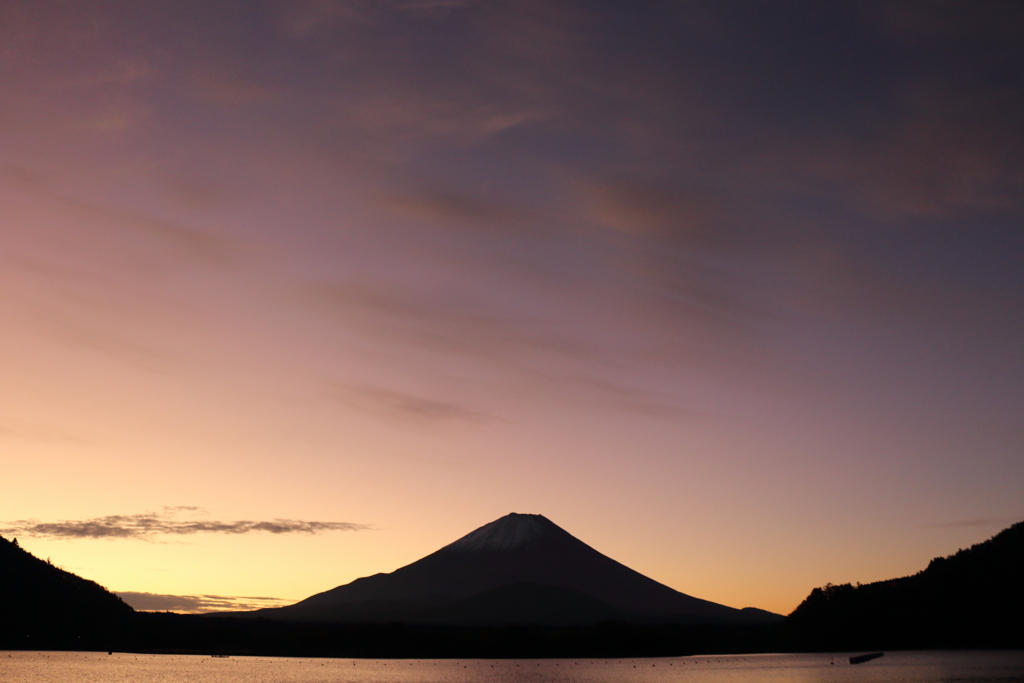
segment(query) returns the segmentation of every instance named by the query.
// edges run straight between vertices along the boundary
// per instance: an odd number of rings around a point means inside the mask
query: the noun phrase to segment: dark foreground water
[[[31,683],[58,681],[70,683],[163,683],[184,681],[202,683],[478,683],[491,680],[500,683],[884,683],[1024,683],[1024,651],[1004,652],[955,651],[951,652],[887,652],[883,658],[859,665],[848,664],[849,653],[719,656],[637,659],[470,660],[372,660],[247,657],[216,658],[204,656],[146,655],[67,652],[0,652],[0,683]]]

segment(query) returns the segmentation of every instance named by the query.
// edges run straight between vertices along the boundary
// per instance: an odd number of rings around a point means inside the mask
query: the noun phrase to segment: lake
[[[371,660],[247,657],[216,658],[207,656],[114,654],[75,652],[13,652],[0,652],[0,682],[5,683],[34,683],[58,681],[69,683],[164,683],[185,681],[199,683],[478,683],[485,680],[500,683],[863,683],[1024,683],[1024,651],[887,652],[883,658],[855,666],[848,663],[850,653],[701,656],[672,658],[504,660]]]

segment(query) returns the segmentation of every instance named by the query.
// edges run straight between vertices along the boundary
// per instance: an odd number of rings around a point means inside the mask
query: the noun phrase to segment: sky
[[[118,592],[139,608],[191,611],[287,603],[376,572],[390,572],[509,512],[541,513],[599,551],[679,591],[727,605],[789,613],[815,586],[901,577],[1024,518],[1024,42],[1024,4],[1010,0],[915,2],[422,0],[0,1],[0,533],[40,556]]]

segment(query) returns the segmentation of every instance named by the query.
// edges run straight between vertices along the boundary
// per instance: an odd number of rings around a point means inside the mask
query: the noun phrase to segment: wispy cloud
[[[986,517],[963,520],[959,520],[950,522],[925,525],[922,528],[947,528],[970,527],[982,527],[1003,526],[1012,524],[1021,521],[1021,517]]]
[[[78,199],[54,190],[52,179],[30,168],[16,165],[0,166],[0,181],[31,195],[54,208],[60,208],[67,212],[67,217],[73,219],[77,230],[90,229],[97,234],[114,234],[131,235],[143,238],[197,264],[210,265],[223,265],[230,261],[233,245],[223,238],[207,231],[165,219],[159,216],[117,206]],[[217,193],[194,181],[186,185],[185,181],[177,180],[179,194],[200,195],[209,202],[209,195]]]
[[[332,395],[344,403],[356,408],[396,416],[434,422],[445,421],[480,423],[493,420],[493,416],[458,403],[376,387],[337,385],[332,386]]]
[[[583,204],[596,222],[629,234],[681,238],[687,246],[703,247],[710,237],[724,237],[721,230],[715,230],[723,214],[714,197],[697,189],[673,187],[667,184],[628,179],[612,181],[582,183]]]
[[[403,13],[442,18],[452,11],[469,4],[470,0],[301,0],[280,3],[285,31],[292,39],[305,39],[322,32],[329,32],[333,29],[352,23],[364,26],[382,21]]]
[[[231,611],[246,611],[283,606],[295,601],[269,597],[203,595],[176,595],[124,591],[115,593],[133,608],[140,611],[166,611],[196,614]]]
[[[221,265],[228,260],[229,250],[224,240],[211,234],[156,217],[132,211],[61,196],[55,194],[50,197],[55,201],[93,220],[97,226],[120,228],[151,239],[164,245],[178,254],[199,263]]]
[[[286,534],[295,533],[315,534],[336,531],[356,531],[372,529],[369,525],[346,522],[309,521],[277,518],[267,521],[240,520],[226,521],[203,519],[180,519],[182,513],[203,513],[200,508],[178,506],[165,508],[160,512],[149,512],[130,515],[112,515],[80,520],[41,521],[36,519],[10,521],[4,522],[0,532],[7,535],[22,535],[40,537],[80,539],[84,538],[127,539],[144,539],[165,535],[191,535],[201,533],[237,535],[256,533]]]
[[[426,188],[413,192],[389,194],[381,198],[382,205],[401,215],[419,219],[441,222],[467,223],[476,225],[492,223],[516,217],[518,212],[508,206],[483,198],[445,188]]]
[[[372,333],[386,333],[390,338],[451,354],[490,357],[507,355],[509,351],[527,348],[559,353],[587,354],[587,346],[576,340],[551,330],[551,326],[535,320],[525,321],[507,317],[482,302],[465,297],[446,297],[425,292],[411,292],[386,284],[347,283],[322,283],[306,287],[300,293],[305,299],[335,312],[350,325],[359,324]]]

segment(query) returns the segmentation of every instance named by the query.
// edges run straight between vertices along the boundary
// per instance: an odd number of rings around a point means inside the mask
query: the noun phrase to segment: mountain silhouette
[[[135,611],[118,597],[98,584],[56,567],[21,548],[16,539],[8,540],[0,536],[0,641],[0,647],[74,647],[101,644],[131,618]]]
[[[541,515],[512,513],[480,528],[420,560],[391,572],[365,577],[308,598],[291,606],[245,613],[250,616],[299,621],[344,622],[402,621],[407,623],[470,624],[542,623],[547,624],[584,624],[613,619],[649,622],[741,624],[780,621],[780,616],[756,609],[740,610],[686,595],[639,573],[593,549]]]
[[[633,615],[579,591],[569,588],[522,582],[507,585],[438,607],[419,610],[408,615],[405,620],[410,623],[461,625],[470,626],[478,625],[527,623],[560,626],[628,619]]]
[[[798,643],[809,649],[906,649],[948,647],[1024,647],[1024,535],[1024,521],[1009,527],[990,539],[950,556],[934,558],[925,569],[915,575],[867,584],[828,585],[814,589],[786,620],[786,626]]]

